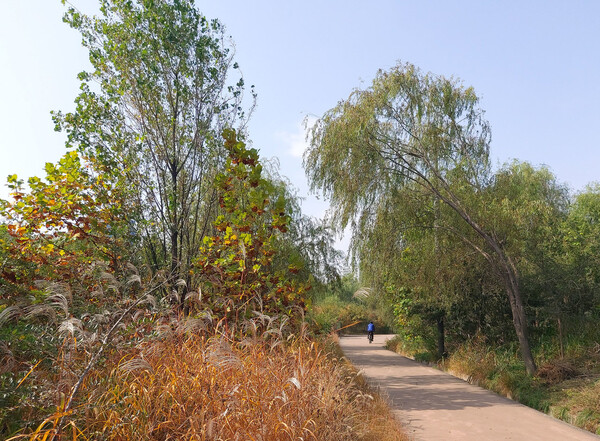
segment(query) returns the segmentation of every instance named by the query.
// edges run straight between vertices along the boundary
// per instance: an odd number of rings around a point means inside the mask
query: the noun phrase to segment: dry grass
[[[372,393],[347,363],[331,352],[334,345],[312,340],[308,337],[305,324],[286,317],[267,316],[259,313],[235,327],[228,326],[208,311],[201,311],[195,317],[186,319],[168,310],[139,308],[148,296],[144,295],[101,314],[83,314],[80,320],[71,317],[53,325],[56,334],[48,344],[57,344],[57,352],[40,357],[13,375],[22,393],[9,411],[0,415],[17,416],[13,425],[5,425],[1,437],[46,441],[69,440],[250,440],[260,441],[297,440],[339,441],[344,440],[387,441],[404,439],[383,400]],[[0,357],[8,367],[14,358],[9,348],[0,345]],[[34,345],[36,333],[29,334]]]
[[[600,434],[600,379],[596,378],[594,379],[579,378],[568,380],[556,386],[556,390],[553,393],[553,403],[548,412],[555,417],[597,434]]]
[[[570,360],[560,359],[554,359],[547,362],[538,368],[536,375],[550,385],[559,383],[575,377],[579,374],[578,370]]]
[[[474,384],[484,384],[490,373],[494,371],[497,363],[495,355],[480,339],[475,339],[459,347],[443,362],[443,368],[451,373],[468,381]]]
[[[331,441],[344,440],[387,441],[403,439],[383,400],[372,395],[365,384],[356,381],[356,375],[345,363],[329,353],[322,345],[303,337],[283,337],[270,334],[234,341],[222,335],[177,332],[161,339],[147,342],[132,350],[111,353],[106,362],[88,377],[80,393],[79,406],[64,419],[62,435],[67,439],[146,440],[308,440]],[[59,416],[54,414],[36,434],[29,435],[29,439],[43,439]]]
[[[550,383],[551,403],[549,413],[558,418],[600,435],[600,355],[597,342],[584,353],[575,358],[557,361],[548,364],[561,366],[566,363],[570,370],[563,380],[558,378],[556,382]]]

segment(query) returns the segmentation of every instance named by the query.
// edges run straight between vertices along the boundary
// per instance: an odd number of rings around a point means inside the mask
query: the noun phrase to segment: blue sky
[[[307,190],[299,154],[303,148],[302,121],[306,115],[318,116],[349,95],[353,87],[368,86],[378,69],[388,69],[399,61],[414,63],[424,71],[459,78],[477,91],[492,127],[492,156],[497,165],[514,158],[549,166],[560,181],[579,191],[592,181],[600,181],[600,143],[597,135],[600,125],[600,3],[594,0],[544,1],[466,1],[320,0],[289,1],[197,0],[198,7],[207,17],[220,19],[235,42],[236,56],[248,85],[254,84],[259,95],[257,108],[249,127],[251,139],[264,158],[278,157],[282,172],[305,194]],[[87,66],[86,53],[80,46],[80,36],[61,21],[63,7],[58,0],[3,0],[0,9],[0,179],[14,172],[23,177],[40,174],[45,161],[56,161],[64,151],[62,135],[54,133],[49,113],[51,109],[70,111],[79,86],[74,76]],[[312,198],[303,206],[307,213],[320,216],[328,205]],[[72,0],[83,11],[94,12],[95,0]],[[0,196],[6,196],[6,188],[1,188]]]

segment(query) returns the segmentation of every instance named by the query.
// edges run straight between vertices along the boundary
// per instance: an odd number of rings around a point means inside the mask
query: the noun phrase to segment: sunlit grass
[[[331,353],[331,345],[323,345],[303,336],[284,336],[270,333],[234,340],[216,332],[170,332],[128,350],[113,351],[87,378],[78,400],[79,405],[62,420],[62,435],[69,439],[148,440],[332,440],[398,440],[403,438],[384,401],[371,393],[346,363]],[[27,439],[40,439],[53,433],[51,429],[62,415],[57,414],[47,419],[37,432],[29,435]]]

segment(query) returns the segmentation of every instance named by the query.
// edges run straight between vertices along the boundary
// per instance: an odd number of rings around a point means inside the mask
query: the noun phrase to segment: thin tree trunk
[[[515,331],[516,332],[526,370],[529,375],[534,375],[537,370],[531,350],[528,333],[528,327],[525,312],[520,292],[517,269],[509,257],[505,253],[501,245],[493,235],[488,234],[479,224],[475,222],[467,212],[453,200],[443,196],[436,188],[430,187],[431,191],[441,200],[449,206],[466,221],[487,244],[493,251],[494,258],[471,242],[466,240],[491,263],[502,276],[505,286],[511,309]]]
[[[563,359],[565,354],[564,353],[564,342],[563,327],[562,322],[560,316],[557,319],[558,330],[559,334],[559,345],[560,355],[561,359]]]
[[[445,330],[444,317],[441,313],[436,319],[437,323],[438,337],[438,358],[441,359],[446,356],[445,343]]]
[[[521,353],[525,366],[526,370],[529,375],[534,375],[537,369],[531,350],[529,339],[527,321],[519,287],[518,281],[515,275],[508,266],[505,280],[506,288],[512,313],[514,326],[519,342]]]
[[[171,269],[169,279],[170,280],[169,287],[172,290],[180,290],[177,284],[178,276],[178,232],[175,226],[171,231]],[[180,299],[180,304],[183,305],[183,299]]]

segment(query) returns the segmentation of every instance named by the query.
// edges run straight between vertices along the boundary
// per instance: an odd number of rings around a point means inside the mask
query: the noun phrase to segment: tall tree
[[[482,207],[489,224],[509,255],[512,256],[520,273],[522,292],[528,306],[535,313],[538,320],[552,310],[552,317],[560,313],[560,299],[564,293],[560,293],[566,278],[566,267],[561,263],[560,252],[562,241],[560,227],[566,217],[569,203],[568,189],[558,183],[555,177],[547,168],[541,167],[537,168],[525,162],[512,161],[496,172],[490,185],[486,190]]]
[[[300,268],[292,262],[285,268],[273,268],[274,257],[279,251],[276,245],[279,235],[287,232],[291,218],[286,212],[286,201],[271,182],[262,177],[262,166],[256,149],[247,149],[244,143],[237,139],[235,131],[227,129],[223,134],[228,155],[224,169],[216,178],[220,205],[224,212],[214,222],[216,234],[204,238],[195,267],[198,273],[196,282],[199,286],[204,303],[226,320],[227,326],[234,327],[240,324],[240,320],[250,318],[256,313],[267,314],[276,313],[291,316],[296,312],[295,307],[305,308],[305,294],[311,288],[308,284],[291,279],[290,273],[298,272]]]
[[[440,331],[445,330],[455,340],[461,341],[478,330],[485,330],[485,336],[496,342],[502,341],[507,333],[503,322],[507,306],[498,303],[494,277],[480,257],[465,242],[449,231],[436,228],[436,224],[442,219],[446,224],[454,219],[453,230],[465,229],[461,234],[469,234],[464,221],[452,214],[448,207],[438,205],[433,198],[415,198],[412,190],[405,188],[384,206],[377,207],[374,223],[365,240],[361,240],[360,261],[361,275],[369,278],[368,283],[381,292],[389,292],[388,286],[406,288],[410,297],[411,307],[407,312],[419,319],[408,324],[436,322]],[[528,164],[515,161],[497,171],[483,191],[471,195],[480,201],[466,201],[467,205],[476,207],[480,218],[486,219],[486,226],[491,227],[515,263],[520,275],[521,289],[529,313],[534,313],[537,322],[545,323],[550,312],[554,319],[560,311],[559,292],[565,278],[564,270],[557,257],[560,252],[561,237],[559,227],[566,215],[568,193],[545,167],[535,168]],[[443,333],[439,332],[439,354],[443,353]],[[422,330],[431,336],[431,330],[422,326]],[[398,298],[400,303],[404,301],[405,295]],[[468,195],[463,192],[462,197],[465,201]]]
[[[155,270],[168,269],[173,280],[189,278],[189,267],[218,209],[212,181],[225,156],[219,136],[224,127],[237,125],[242,129],[247,120],[243,105],[244,80],[231,81],[228,76],[237,65],[221,24],[216,20],[209,20],[197,10],[192,0],[101,0],[100,17],[87,16],[70,7],[63,19],[81,33],[83,44],[89,51],[92,71],[79,73],[81,88],[74,113],[54,113],[57,129],[67,131],[69,146],[74,146],[105,165],[107,170],[123,177],[123,187],[127,187],[138,208],[131,216],[135,219],[137,234],[142,236],[147,259]]]
[[[285,211],[291,217],[286,233],[278,236],[276,246],[277,252],[273,260],[273,267],[277,269],[286,269],[291,262],[301,270],[293,274],[295,278],[302,281],[312,277],[311,296],[322,290],[328,290],[327,284],[338,283],[343,265],[344,253],[335,248],[335,231],[326,220],[314,218],[303,213],[301,207],[302,198],[298,195],[297,190],[287,178],[279,173],[277,161],[263,161],[263,178],[271,183],[273,194],[270,199],[284,198],[286,204]]]
[[[323,190],[331,199],[340,227],[352,222],[355,244],[361,240],[361,231],[372,223],[372,207],[399,190],[410,188],[415,197],[432,197],[451,210],[451,216],[457,216],[466,228],[456,228],[456,222],[442,218],[436,221],[435,228],[453,232],[486,259],[502,282],[511,307],[513,322],[527,371],[532,374],[537,370],[530,348],[527,319],[520,290],[518,271],[514,261],[477,208],[475,195],[485,187],[490,178],[489,155],[490,127],[478,105],[478,99],[472,88],[465,88],[454,80],[422,73],[414,65],[398,65],[388,72],[379,72],[369,89],[353,91],[349,98],[324,114],[311,131],[311,146],[305,155],[305,163],[312,186]]]

